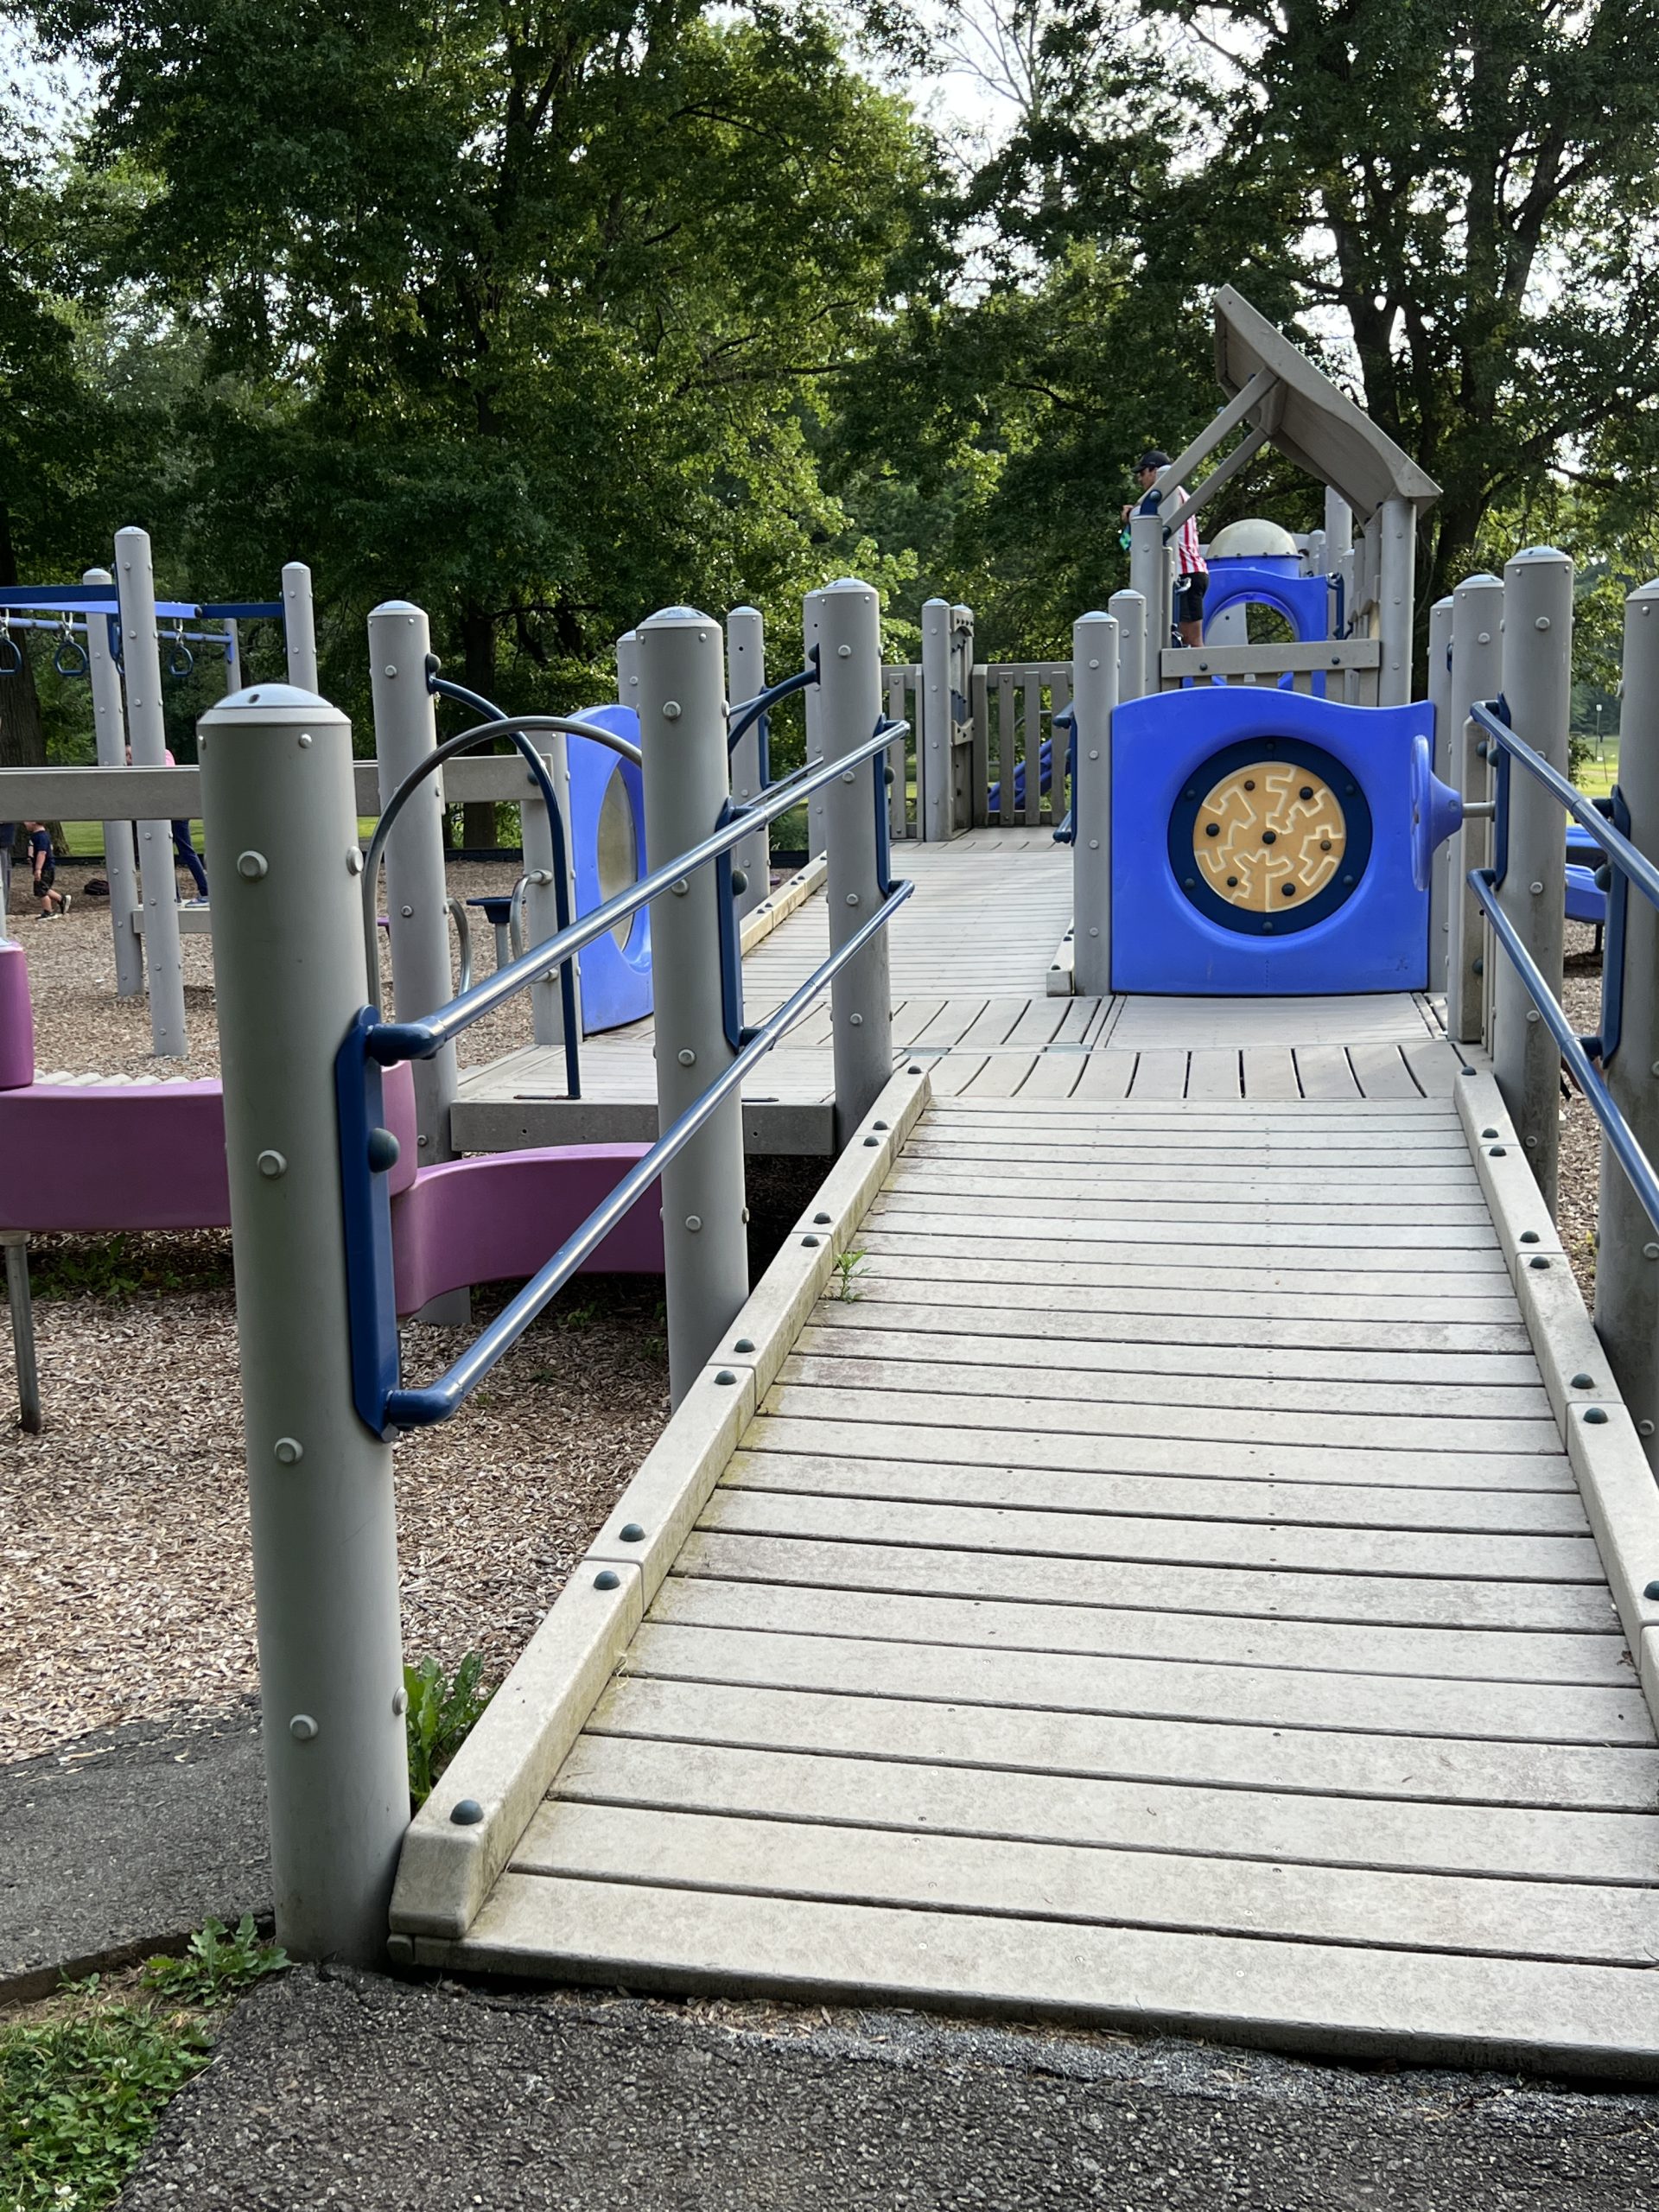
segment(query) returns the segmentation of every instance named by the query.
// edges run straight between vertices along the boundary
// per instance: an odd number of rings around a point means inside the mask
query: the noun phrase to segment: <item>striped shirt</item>
[[[1196,518],[1189,514],[1175,537],[1178,575],[1207,575],[1207,564],[1201,553]],[[1161,496],[1155,486],[1143,499],[1139,511],[1143,513],[1158,513]]]

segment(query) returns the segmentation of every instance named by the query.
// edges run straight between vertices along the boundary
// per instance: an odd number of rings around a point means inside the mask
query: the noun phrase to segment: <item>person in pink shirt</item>
[[[1203,606],[1208,582],[1207,565],[1201,552],[1195,518],[1188,517],[1182,524],[1175,539],[1176,567],[1174,617],[1182,645],[1195,647],[1203,644]],[[1142,489],[1138,512],[1155,514],[1159,508],[1158,478],[1170,465],[1170,455],[1154,448],[1142,454],[1136,473]],[[1126,520],[1131,510],[1127,505],[1122,512]]]

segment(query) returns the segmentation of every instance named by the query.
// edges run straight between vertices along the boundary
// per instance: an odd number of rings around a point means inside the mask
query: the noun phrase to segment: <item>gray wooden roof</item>
[[[1230,285],[1216,296],[1216,365],[1218,381],[1230,397],[1238,395],[1254,375],[1264,387],[1264,406],[1249,416],[1285,456],[1343,495],[1362,522],[1368,521],[1386,499],[1397,496],[1424,510],[1440,498],[1440,487],[1290,341]]]

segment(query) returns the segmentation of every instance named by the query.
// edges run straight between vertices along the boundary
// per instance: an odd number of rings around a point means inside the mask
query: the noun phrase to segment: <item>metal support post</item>
[[[1111,595],[1107,611],[1117,623],[1117,702],[1123,702],[1142,696],[1146,690],[1146,602],[1138,592],[1126,589]],[[1074,632],[1074,670],[1076,650]]]
[[[392,1456],[353,1411],[334,1061],[341,1039],[367,997],[359,903],[361,886],[349,724],[338,711],[285,685],[260,685],[212,709],[200,724],[205,823],[215,864],[213,948],[222,1062],[276,1937],[296,1957],[383,1963],[391,1887],[409,1810]]]
[[[1377,704],[1386,707],[1408,703],[1411,700],[1415,558],[1415,511],[1408,500],[1394,497],[1383,502],[1376,521],[1380,541],[1376,576],[1378,607],[1377,634],[1382,646]]]
[[[426,779],[404,806],[386,843],[385,871],[395,1007],[399,1020],[416,1019],[447,1003],[454,995],[442,836],[443,799],[441,773]],[[406,776],[436,748],[435,708],[427,684],[426,661],[430,647],[429,625],[424,611],[409,602],[391,601],[373,608],[367,621],[379,795],[382,810]],[[433,1058],[412,1063],[421,1166],[454,1158],[448,1124],[458,1084],[455,1046],[448,1043]],[[470,1315],[470,1293],[461,1288],[432,1302],[418,1318],[442,1325],[464,1325]]]
[[[1574,573],[1570,557],[1552,548],[1534,548],[1509,563],[1505,568],[1503,689],[1516,734],[1565,776],[1567,772]],[[1510,773],[1506,866],[1497,899],[1558,1001],[1564,980],[1565,821],[1559,801],[1522,768],[1514,766]],[[1556,1205],[1560,1074],[1559,1049],[1509,958],[1494,951],[1492,1054],[1495,1075],[1550,1213]]]
[[[311,572],[307,563],[295,562],[285,564],[282,572],[283,617],[289,683],[315,693],[319,686]]]
[[[631,629],[618,639],[615,649],[618,673],[618,700],[620,704],[637,709],[639,705],[639,632]]]
[[[922,611],[921,677],[917,739],[918,836],[926,842],[947,842],[951,835],[950,807],[953,733],[950,694],[950,604],[941,597],[933,597],[924,602]],[[1007,749],[1011,734],[1004,732],[1001,744]]]
[[[1324,535],[1328,568],[1333,573],[1342,559],[1351,554],[1353,548],[1353,511],[1339,493],[1326,486],[1324,502]]]
[[[880,617],[878,594],[857,579],[842,579],[814,594],[821,648],[821,726],[825,760],[836,760],[869,739],[881,715]],[[891,1077],[892,1056],[888,937],[885,929],[831,981],[836,1147],[843,1147]],[[826,791],[827,897],[831,952],[838,950],[880,908],[884,898],[878,864],[874,771],[868,764],[849,770]]]
[[[525,766],[521,804],[521,846],[526,881],[523,908],[525,948],[548,941],[557,933],[557,917],[555,845],[548,810],[536,780]],[[566,830],[567,911],[574,917],[577,911],[567,736],[563,733],[536,733],[533,741],[544,760]],[[534,1041],[540,1046],[563,1046],[564,1032],[560,978],[556,971],[533,982],[528,991]],[[581,962],[575,962],[578,1025],[581,1019]]]
[[[128,527],[116,533],[117,592],[119,607],[126,727],[134,765],[165,766],[165,729],[150,540],[143,530]],[[165,821],[140,823],[137,832],[153,1049],[157,1057],[186,1058],[188,1052],[171,823]]]
[[[1321,527],[1307,533],[1304,552],[1303,569],[1306,575],[1316,578],[1327,575],[1325,532]]]
[[[1120,632],[1115,616],[1095,611],[1074,624],[1072,672],[1076,766],[1073,798],[1073,913],[1074,989],[1079,996],[1105,998],[1111,989],[1111,715],[1117,702]]]
[[[1162,689],[1161,653],[1170,642],[1171,608],[1168,585],[1168,567],[1161,524],[1157,516],[1135,513],[1130,519],[1129,588],[1141,596],[1146,610],[1146,636],[1141,696],[1158,693]]]
[[[662,867],[718,827],[729,795],[721,635],[719,624],[693,609],[676,607],[654,614],[639,629],[640,723],[648,849],[654,868]],[[661,1180],[671,1400],[679,1402],[749,1294],[741,1102],[734,1094],[664,1169]],[[723,1010],[718,905],[723,871],[711,865],[682,879],[651,904],[659,1132],[665,1132],[736,1057]]]
[[[224,696],[228,696],[243,688],[243,682],[239,630],[237,620],[230,619],[224,623],[226,642]]]
[[[134,923],[141,904],[131,822],[124,819],[103,823],[105,874],[110,887],[111,921],[117,995],[123,999],[141,996],[144,987],[143,941]],[[119,767],[124,764],[126,740],[120,675],[111,652],[108,624],[105,616],[89,613],[86,618],[86,645],[93,712],[97,760],[100,766]],[[90,586],[109,586],[112,581],[110,570],[98,567],[83,572],[82,582]]]
[[[1610,1149],[1603,1143],[1594,1319],[1616,1380],[1641,1435],[1651,1465],[1659,1471],[1659,1239]],[[1659,1161],[1659,915],[1640,893],[1628,894],[1618,1046],[1603,1063],[1609,1090],[1648,1159]],[[1626,601],[1618,789],[1628,810],[1630,838],[1649,860],[1659,860],[1659,582],[1649,582]]]
[[[1434,710],[1433,767],[1441,780],[1455,787],[1458,779],[1449,711],[1452,601],[1449,595],[1435,602],[1430,610],[1427,696]],[[1455,855],[1456,839],[1449,839],[1436,849],[1432,859],[1427,933],[1427,988],[1431,994],[1445,993],[1448,967],[1448,917],[1455,909],[1452,864]]]
[[[733,707],[760,694],[766,685],[764,624],[760,610],[742,605],[729,613],[727,626],[728,696]],[[770,891],[770,829],[762,826],[738,847],[733,859],[747,880],[736,900],[740,918],[766,899]],[[761,792],[761,734],[758,721],[741,737],[729,756],[733,799],[740,804],[753,801]]]
[[[1457,785],[1466,804],[1483,803],[1491,798],[1491,770],[1480,750],[1485,742],[1468,716],[1473,702],[1495,699],[1502,688],[1503,584],[1496,575],[1480,573],[1456,587],[1452,594],[1452,667],[1446,700],[1446,715],[1454,772],[1447,779]],[[1478,1044],[1484,1040],[1488,976],[1493,954],[1482,909],[1467,886],[1468,871],[1491,864],[1491,830],[1486,818],[1465,819],[1459,834],[1448,842],[1452,853],[1446,990],[1448,1035],[1457,1044]]]
[[[975,827],[976,795],[972,744],[964,746],[958,741],[958,732],[971,727],[975,627],[973,609],[963,602],[951,607],[950,670],[950,815],[952,836]],[[1052,809],[1057,820],[1065,809],[1057,805]],[[1052,787],[1057,795],[1060,785]]]
[[[39,1377],[28,1259],[28,1236],[24,1231],[3,1230],[0,1232],[0,1250],[3,1250],[4,1272],[14,1352],[19,1411],[19,1426],[27,1433],[40,1434],[43,1428],[43,1414]]]

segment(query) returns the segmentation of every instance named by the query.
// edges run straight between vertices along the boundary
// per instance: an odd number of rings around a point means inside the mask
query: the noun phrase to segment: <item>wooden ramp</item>
[[[1216,1096],[1191,1080],[1197,1054],[1264,1049],[1212,1007],[1209,1035],[1181,1043],[1179,1008],[1132,1003],[1094,1059],[1186,1052],[1182,1088],[1159,1097],[902,1097],[900,1078],[721,1351],[693,1393],[480,1731],[411,1833],[393,1912],[398,1955],[438,1965],[676,1990],[766,1991],[1175,2029],[1295,2049],[1659,2076],[1659,1749],[1628,1639],[1643,1637],[1638,1556],[1659,1527],[1630,1423],[1570,1318],[1540,1374],[1540,1302],[1573,1293],[1558,1243],[1510,1147],[1489,1075],[1464,1077],[1465,1096]],[[842,1299],[816,1237],[864,1253]],[[1283,1052],[1396,1045],[1350,1030]],[[485,1816],[463,1840],[448,1807],[466,1788]],[[1585,1387],[1610,1418],[1581,1427]]]

